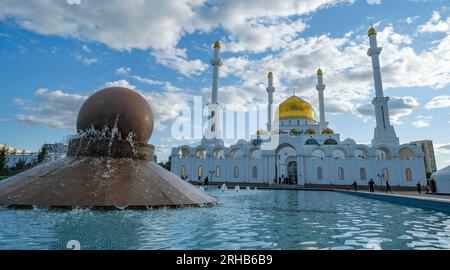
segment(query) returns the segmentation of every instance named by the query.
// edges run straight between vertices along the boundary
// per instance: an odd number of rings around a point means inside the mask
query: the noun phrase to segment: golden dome
[[[317,75],[320,76],[324,75],[323,74],[323,72],[321,68],[320,67],[317,71]]]
[[[221,48],[221,42],[218,40],[216,40],[214,44],[214,48]]]
[[[323,134],[334,134],[334,131],[331,129],[329,128],[327,128],[323,130],[322,133]]]
[[[376,29],[372,26],[371,26],[368,31],[368,36],[375,34],[376,34]]]
[[[289,98],[280,104],[278,108],[275,113],[275,120],[298,119],[305,119],[315,121],[315,113],[313,107],[309,103],[302,99],[294,95]]]
[[[258,130],[257,131],[257,136],[261,136],[261,135],[265,136],[263,135],[268,135],[268,132],[262,129]]]
[[[310,134],[308,135],[317,134],[315,130],[313,129],[307,129],[305,132],[305,134]]]
[[[271,70],[268,74],[268,78],[273,78],[273,74]]]

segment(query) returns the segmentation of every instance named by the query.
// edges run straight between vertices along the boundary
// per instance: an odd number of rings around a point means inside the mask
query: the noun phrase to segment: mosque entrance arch
[[[288,177],[291,179],[295,179],[297,176],[297,162],[295,161],[290,161],[287,165],[287,166]]]

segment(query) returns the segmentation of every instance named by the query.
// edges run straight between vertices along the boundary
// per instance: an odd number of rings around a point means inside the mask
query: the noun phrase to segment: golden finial
[[[321,68],[319,67],[317,71],[317,75],[320,76],[324,75],[323,74],[323,72]]]
[[[372,24],[371,25],[371,26],[368,31],[368,36],[372,36],[370,35],[376,34],[376,29],[374,28]]]
[[[218,40],[216,40],[214,44],[214,48],[221,48],[221,42]]]
[[[268,78],[273,78],[273,74],[271,70],[268,74]]]

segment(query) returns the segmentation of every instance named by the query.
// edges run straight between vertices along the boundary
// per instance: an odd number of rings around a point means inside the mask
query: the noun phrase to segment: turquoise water
[[[150,211],[101,211],[79,210],[66,211],[41,209],[27,210],[0,209],[0,249],[65,249],[69,240],[77,240],[83,249],[381,249],[450,249],[450,214],[394,204],[334,192],[302,191],[246,190],[221,192],[213,187],[207,192],[219,200],[220,204],[210,208],[165,209]]]

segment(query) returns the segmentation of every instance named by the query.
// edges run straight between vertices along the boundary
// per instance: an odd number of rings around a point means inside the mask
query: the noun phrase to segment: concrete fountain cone
[[[164,207],[205,206],[216,204],[217,201],[154,162],[154,146],[146,143],[152,135],[154,121],[152,111],[146,100],[137,92],[126,88],[114,87],[98,91],[87,99],[80,109],[77,120],[78,136],[69,142],[69,149],[66,158],[39,166],[13,177],[0,181],[0,205],[12,207],[77,207],[122,209],[139,208],[146,209]]]

